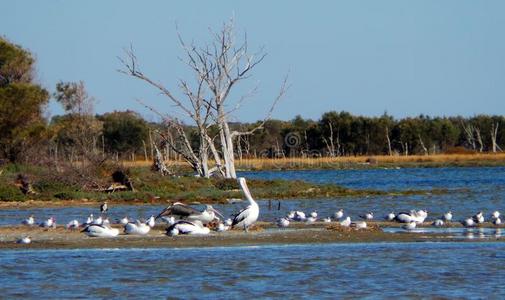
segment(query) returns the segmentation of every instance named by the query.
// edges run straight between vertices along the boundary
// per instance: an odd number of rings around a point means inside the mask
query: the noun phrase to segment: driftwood
[[[22,174],[19,174],[16,179],[15,184],[15,185],[19,187],[23,194],[28,195],[36,194],[36,193],[33,189],[31,184],[29,181],[28,177]]]
[[[128,186],[120,184],[114,183],[109,186],[110,187],[99,189],[97,191],[109,193],[112,193],[118,191],[123,191],[130,190],[130,188]]]
[[[121,170],[117,170],[112,174],[112,178],[114,182],[114,184],[117,184],[125,186],[129,191],[135,191],[134,187],[132,182],[128,176],[125,172]]]

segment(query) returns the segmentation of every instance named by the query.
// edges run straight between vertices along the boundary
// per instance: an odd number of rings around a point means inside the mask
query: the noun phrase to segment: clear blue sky
[[[120,65],[116,57],[122,55],[122,48],[133,43],[144,71],[175,90],[177,78],[190,76],[187,69],[178,59],[182,52],[177,42],[175,24],[178,23],[182,35],[189,40],[206,41],[209,27],[217,28],[234,14],[238,32],[247,31],[250,47],[254,49],[264,46],[269,55],[257,68],[251,81],[241,88],[246,89],[259,82],[261,91],[235,114],[236,120],[249,121],[261,119],[275,95],[285,74],[289,71],[291,89],[274,114],[274,118],[291,119],[297,114],[316,119],[327,110],[344,110],[363,115],[380,115],[385,111],[397,117],[411,116],[420,114],[443,115],[505,114],[505,1],[426,0],[420,1],[191,1],[2,1],[0,13],[0,34],[32,51],[37,57],[38,81],[52,91],[57,81],[85,81],[89,92],[99,101],[96,107],[98,113],[116,110],[134,109],[148,118],[154,117],[134,101],[139,97],[163,111],[174,110],[155,91],[139,81],[116,72]],[[53,114],[61,113],[54,103],[48,109]]]

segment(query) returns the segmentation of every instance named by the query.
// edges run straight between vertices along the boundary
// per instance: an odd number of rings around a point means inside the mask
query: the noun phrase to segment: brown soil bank
[[[154,248],[215,247],[253,245],[283,244],[346,243],[387,242],[415,242],[438,241],[469,241],[465,239],[455,239],[450,237],[445,233],[438,233],[434,234],[406,232],[398,233],[388,233],[381,231],[378,224],[372,224],[371,229],[365,230],[359,230],[344,228],[329,229],[327,225],[322,223],[310,225],[297,224],[291,228],[278,229],[269,223],[260,223],[260,230],[253,230],[247,233],[242,231],[213,232],[205,236],[183,236],[169,237],[164,234],[164,226],[157,226],[146,236],[134,236],[122,234],[115,238],[91,238],[78,231],[68,231],[61,227],[53,230],[18,226],[14,227],[0,227],[0,249],[64,249],[87,248]],[[15,243],[16,239],[27,235],[32,236],[33,243],[26,245]],[[494,241],[505,241],[505,237],[489,237],[491,238],[471,240]]]

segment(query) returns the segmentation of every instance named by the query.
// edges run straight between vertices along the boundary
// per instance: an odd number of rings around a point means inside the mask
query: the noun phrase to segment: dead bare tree
[[[220,32],[211,32],[213,38],[210,43],[202,47],[198,47],[193,44],[187,45],[179,33],[179,39],[187,57],[186,63],[206,85],[211,94],[204,100],[211,106],[214,119],[219,131],[221,153],[224,163],[224,174],[226,178],[236,178],[234,146],[235,139],[240,136],[249,135],[262,128],[265,123],[270,117],[277,103],[283,96],[287,89],[287,78],[285,78],[278,95],[274,100],[271,107],[263,121],[256,127],[247,131],[231,130],[229,123],[230,115],[239,109],[244,101],[256,93],[257,87],[253,88],[250,92],[240,97],[234,104],[229,105],[230,93],[238,83],[249,78],[251,72],[266,56],[262,49],[253,55],[249,53],[246,34],[241,42],[237,42],[234,33],[234,21],[225,22]]]
[[[476,139],[479,144],[479,152],[481,152],[482,154],[484,145],[483,143],[482,138],[480,131],[481,130],[477,127],[474,127],[475,135],[476,135]]]
[[[466,125],[462,120],[461,123],[466,135],[467,144],[472,147],[473,150],[476,150],[476,143],[474,133],[474,128],[472,124],[470,124]]]
[[[334,142],[334,133],[332,124],[329,120],[328,122],[329,130],[330,130],[330,134],[328,140],[323,136],[323,141],[325,144],[329,153],[330,158],[331,157],[335,157],[336,156],[336,152]]]
[[[497,136],[498,132],[499,122],[496,123],[496,125],[493,121],[490,136],[491,136],[492,146],[492,152],[495,153],[497,152],[497,148],[500,151],[502,151],[498,144],[497,143]]]
[[[388,150],[388,155],[390,156],[394,155],[392,153],[391,141],[389,135],[389,130],[388,126],[386,126],[385,131],[386,138],[387,142]]]

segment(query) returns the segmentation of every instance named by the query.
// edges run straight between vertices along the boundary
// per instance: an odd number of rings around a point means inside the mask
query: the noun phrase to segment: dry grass
[[[473,153],[471,154],[443,154],[429,155],[391,156],[382,155],[378,156],[350,156],[330,158],[329,157],[319,158],[304,158],[298,157],[270,159],[272,158],[255,158],[236,160],[236,165],[237,169],[246,170],[298,169],[327,169],[352,167],[353,168],[361,166],[365,167],[370,166],[389,166],[393,165],[400,166],[431,166],[435,167],[440,166],[484,166],[505,165],[505,153]],[[123,161],[122,164],[126,167],[147,167],[151,165],[151,161]],[[179,168],[185,168],[187,164],[183,161],[170,161],[169,165]]]

